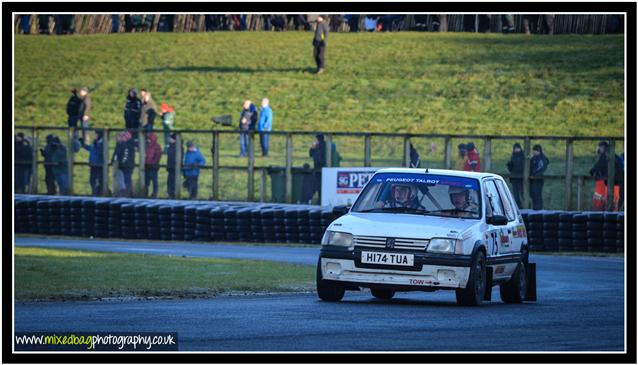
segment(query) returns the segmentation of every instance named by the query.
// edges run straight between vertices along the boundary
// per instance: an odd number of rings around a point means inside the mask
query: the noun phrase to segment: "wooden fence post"
[[[364,167],[370,167],[371,165],[371,136],[367,133],[364,137]]]
[[[403,166],[406,167],[410,167],[410,137],[408,136],[404,136],[404,141],[403,146],[404,144],[403,159]]]
[[[572,210],[572,191],[573,169],[573,142],[571,139],[567,139],[566,144],[566,156],[565,179],[565,193],[564,210]]]
[[[74,152],[75,154],[74,147],[74,134],[72,129],[68,129],[67,138],[67,162],[68,184],[68,188],[67,195],[73,195],[73,182]]]
[[[260,170],[260,202],[264,203],[265,199],[266,181],[266,169],[262,167]]]
[[[285,199],[287,203],[292,203],[292,154],[293,150],[292,143],[292,136],[289,132],[286,135],[286,156],[285,179]]]
[[[528,203],[529,199],[529,179],[530,175],[529,173],[530,167],[531,149],[530,145],[531,143],[529,137],[525,137],[524,142],[524,149],[525,153],[523,177],[523,209],[528,209],[529,205]]]
[[[615,142],[612,138],[609,143],[608,160],[608,169],[607,186],[608,190],[607,199],[607,211],[613,211],[614,205],[614,198],[615,176]]]
[[[330,134],[325,134],[324,137],[325,142],[326,146],[326,163],[325,167],[331,167],[332,165],[332,138]]]
[[[483,171],[488,172],[492,170],[492,139],[487,137],[484,141],[484,162]]]
[[[584,184],[584,180],[582,176],[578,176],[577,179],[577,204],[576,208],[579,212],[583,210],[583,200],[584,202],[583,195],[584,193],[583,188]]]
[[[219,199],[219,141],[220,140],[218,131],[213,131],[213,150],[212,173],[212,197],[214,201]]]
[[[248,169],[247,174],[248,172],[247,183],[247,201],[254,201],[254,132],[249,132],[248,135]]]
[[[445,140],[445,151],[444,160],[445,168],[447,169],[451,169],[452,167],[452,142],[450,137],[446,135]]]
[[[109,183],[109,147],[108,142],[109,138],[109,130],[105,128],[103,131],[102,144],[103,142],[102,151],[103,162],[102,167],[102,176],[101,189],[102,187],[101,196],[108,196],[109,188],[108,189]]]
[[[180,192],[181,184],[180,182],[182,162],[182,140],[181,133],[176,133],[175,140],[176,138],[175,147],[175,164],[174,168],[175,170],[174,183],[175,195],[175,199],[180,199]]]
[[[32,172],[30,184],[30,194],[37,194],[38,190],[38,163],[39,148],[38,144],[39,136],[38,128],[34,127],[32,129],[32,145],[33,149],[32,158]]]

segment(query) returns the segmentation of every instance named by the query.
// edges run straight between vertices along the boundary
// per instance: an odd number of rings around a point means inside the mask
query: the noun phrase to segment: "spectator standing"
[[[71,95],[67,103],[66,107],[68,127],[72,130],[74,137],[77,135],[78,120],[82,118],[79,114],[80,110],[80,106],[83,100],[78,97],[76,88],[71,88]]]
[[[504,14],[506,15],[502,15],[502,32],[507,34],[508,33],[513,33],[515,32],[515,28],[514,15],[512,14]]]
[[[260,114],[258,124],[258,130],[260,137],[260,143],[262,151],[262,156],[268,156],[269,136],[268,132],[272,131],[273,114],[272,110],[269,105],[269,98],[263,98],[261,104],[262,108]]]
[[[157,134],[150,132],[147,136],[145,163],[145,190],[147,193],[150,182],[153,186],[153,191],[150,198],[157,198],[158,186],[158,173],[160,160],[162,152],[161,147],[157,141]]]
[[[456,161],[454,167],[455,170],[464,170],[467,159],[467,145],[462,143],[457,146],[458,152],[459,152],[459,156]]]
[[[163,128],[164,136],[164,147],[167,152],[169,141],[169,135],[174,128],[174,124],[175,112],[173,108],[169,107],[167,103],[162,103],[160,108]]]
[[[467,147],[467,160],[465,161],[464,170],[469,171],[480,172],[481,170],[480,158],[479,153],[474,144],[471,142],[466,145]]]
[[[167,170],[168,174],[167,185],[168,197],[175,200],[176,194],[175,175],[177,166],[176,145],[176,135],[172,132],[169,137],[168,143],[167,156]],[[183,146],[184,145],[180,146],[181,152],[182,157],[183,155]]]
[[[152,98],[151,93],[143,89],[142,100],[142,104],[140,124],[147,132],[153,132],[153,126],[157,113],[157,108],[155,103]]]
[[[91,110],[91,98],[89,94],[89,91],[87,87],[83,87],[80,91],[80,97],[81,101],[78,112],[78,116],[81,121],[82,125],[82,140],[85,145],[87,142],[87,130],[89,127],[90,118]]]
[[[530,169],[530,194],[532,201],[532,209],[537,210],[543,210],[543,205],[542,192],[544,181],[544,173],[548,167],[549,161],[547,157],[543,153],[541,145],[537,144],[533,146],[533,157],[531,158]]]
[[[103,153],[103,130],[95,130],[96,136],[91,145],[82,144],[82,147],[89,152],[89,157],[90,175],[89,182],[92,189],[92,194],[96,196],[100,195],[102,191],[103,173],[103,166],[104,162]]]
[[[360,15],[358,14],[350,14],[345,17],[350,29],[350,32],[358,32],[359,30]]]
[[[133,193],[132,180],[132,176],[135,165],[135,145],[131,131],[126,131],[121,134],[119,138],[119,142],[116,146],[112,160],[112,162],[117,162],[119,171],[121,172],[123,180],[120,186],[120,192],[122,196],[132,197]]]
[[[543,15],[524,15],[523,20],[523,26],[524,32],[528,35],[537,31],[537,27],[540,19],[542,21],[541,28],[539,33],[545,33],[553,36],[554,30],[554,22],[555,18],[554,15],[548,14]]]
[[[366,15],[364,19],[364,27],[365,31],[369,32],[373,32],[376,30],[377,22],[377,17],[376,17],[372,15]]]
[[[50,16],[48,15],[39,15],[38,18],[39,30],[39,34],[44,34],[49,35],[50,33],[49,26],[49,22]]]
[[[198,179],[201,167],[205,166],[205,161],[204,157],[195,145],[193,141],[188,141],[186,145],[187,149],[184,158],[184,164],[183,173],[186,180],[185,185],[189,193],[190,198],[194,200],[197,196],[198,188]]]
[[[603,211],[607,210],[608,191],[607,183],[608,175],[609,151],[609,144],[605,141],[599,141],[597,152],[598,158],[594,166],[590,170],[590,174],[595,180],[595,189],[593,196],[592,204],[593,210],[599,211]],[[614,197],[613,211],[617,211],[619,206],[620,198],[620,192],[623,188],[624,168],[622,158],[615,154]]]
[[[53,152],[54,146],[53,148],[54,141],[56,137],[50,133],[46,138],[46,144],[44,149],[40,149],[40,152],[44,159],[45,173],[45,183],[47,187],[47,195],[56,195],[56,189],[55,178],[53,173],[52,158]]]
[[[140,124],[141,115],[142,109],[142,104],[141,100],[137,97],[137,90],[134,88],[129,88],[128,93],[124,110],[125,128],[132,131],[134,140],[137,140],[138,136],[138,131]]]
[[[258,111],[255,105],[249,100],[245,100],[244,102],[242,111],[240,115],[239,130],[243,133],[240,133],[240,157],[246,157],[248,154],[248,148],[249,138],[248,131],[253,130],[257,121],[258,115]]]
[[[23,15],[19,18],[21,18],[21,24],[23,32],[23,34],[27,35],[30,34],[30,30],[31,26],[30,21],[30,15]]]
[[[116,14],[111,16],[112,22],[111,33],[115,33],[119,32],[120,24],[120,19],[119,15]]]
[[[518,206],[518,207],[522,207],[523,178],[525,158],[524,153],[519,143],[514,143],[512,154],[510,159],[506,165],[508,170],[510,174],[510,181],[512,185],[514,198]]]
[[[58,186],[60,194],[64,195],[68,194],[69,188],[68,181],[67,154],[66,147],[63,145],[58,137],[54,137],[52,144],[51,156],[52,172],[55,180]]]
[[[420,166],[420,157],[418,152],[414,147],[412,143],[410,143],[410,163],[409,167],[412,168],[419,168]]]
[[[320,74],[324,72],[324,64],[325,50],[329,31],[329,27],[324,21],[323,15],[317,15],[317,24],[312,42],[314,49],[313,53],[317,66],[316,74]]]
[[[313,159],[314,165],[314,170],[311,175],[313,179],[311,194],[309,193],[304,197],[304,201],[309,200],[314,196],[314,192],[320,191],[321,183],[321,169],[326,166],[326,146],[325,139],[323,134],[317,134],[315,140],[313,144],[309,150],[309,156]],[[306,185],[310,185],[309,181]],[[306,199],[309,195],[310,199]]]
[[[15,142],[15,181],[14,185],[16,193],[23,193],[28,192],[32,170],[33,152],[31,145],[22,132],[16,133]]]

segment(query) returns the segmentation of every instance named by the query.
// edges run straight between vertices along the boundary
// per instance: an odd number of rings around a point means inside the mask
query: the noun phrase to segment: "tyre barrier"
[[[154,200],[115,198],[15,195],[14,215],[16,233],[108,238],[190,241],[215,241],[261,243],[297,243],[320,244],[324,231],[332,221],[348,211],[343,207],[327,208],[309,205],[272,204],[266,203]],[[526,229],[531,251],[570,251],[620,253],[624,252],[624,212],[582,212],[521,210]]]

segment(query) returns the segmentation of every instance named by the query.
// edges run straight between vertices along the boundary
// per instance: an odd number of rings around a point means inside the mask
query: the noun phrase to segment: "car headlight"
[[[455,253],[455,250],[458,240],[454,239],[432,238],[427,247],[427,252],[445,253],[449,253],[451,254]]]
[[[353,247],[353,235],[349,233],[338,232],[332,231],[326,231],[322,239],[322,245],[329,245],[346,247],[351,248]]]

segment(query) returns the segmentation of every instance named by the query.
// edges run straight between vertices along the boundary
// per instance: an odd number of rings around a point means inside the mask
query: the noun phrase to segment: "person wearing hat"
[[[258,111],[256,107],[251,100],[245,100],[243,104],[243,108],[240,114],[239,129],[242,133],[240,133],[240,157],[246,157],[248,153],[249,136],[247,131],[254,130],[257,121],[258,115]]]
[[[455,162],[454,166],[454,170],[458,170],[460,171],[464,170],[464,168],[467,158],[467,148],[466,144],[460,143],[457,147],[459,155]]]
[[[149,91],[142,89],[142,104],[140,122],[140,126],[148,132],[153,132],[153,127],[154,121],[157,115],[157,108],[155,103]]]
[[[78,120],[80,119],[79,112],[80,105],[83,101],[78,97],[76,88],[72,88],[70,91],[71,95],[66,105],[67,119],[68,127],[73,130],[74,138],[77,134],[76,128],[78,127]]]
[[[24,193],[28,191],[31,179],[33,155],[33,150],[29,141],[25,138],[23,132],[16,133],[15,142],[15,183],[14,185],[16,193]]]
[[[389,197],[383,201],[379,201],[375,204],[377,208],[409,208],[421,210],[426,210],[420,203],[417,198],[417,188],[413,184],[400,182],[402,183],[395,183],[391,185]]]
[[[510,159],[506,165],[508,170],[510,174],[510,181],[512,185],[512,191],[513,195],[518,207],[522,207],[523,178],[525,157],[522,149],[520,143],[514,143],[512,154]]]
[[[200,172],[200,168],[205,165],[205,159],[201,152],[197,148],[192,140],[189,140],[186,144],[187,149],[184,158],[183,174],[185,178],[184,186],[187,188],[191,199],[196,199],[198,190],[198,179]]]
[[[317,66],[316,74],[320,74],[324,72],[324,64],[325,50],[329,31],[329,27],[325,22],[324,15],[317,15],[317,23],[312,43],[314,48],[313,51],[313,56],[316,62]]]
[[[56,135],[52,140],[51,144],[50,157],[51,171],[59,190],[60,194],[64,195],[68,194],[69,188],[69,184],[67,160],[67,149]]]
[[[87,143],[87,130],[89,127],[91,108],[91,99],[89,93],[88,87],[83,87],[80,91],[80,96],[81,102],[78,109],[78,119],[81,120],[82,126],[82,139],[83,143]]]
[[[464,165],[464,171],[468,171],[479,172],[481,171],[480,157],[478,151],[473,143],[469,142],[466,146],[467,146],[467,158]]]
[[[320,191],[321,183],[321,169],[326,166],[326,145],[325,140],[323,134],[319,133],[320,134],[316,134],[316,138],[309,150],[309,156],[313,159],[314,165],[314,170],[312,175],[314,182],[312,191],[314,196],[314,191]]]
[[[447,215],[448,214],[451,216],[465,218],[470,217],[474,218],[478,217],[479,210],[478,206],[470,197],[470,190],[462,186],[448,186],[448,192],[450,199],[450,201],[454,208],[443,212]]]
[[[549,161],[547,157],[543,153],[541,144],[537,144],[532,147],[533,155],[530,162],[530,179],[529,186],[532,203],[532,209],[537,210],[542,210],[543,206],[542,191],[544,183],[544,173],[548,167]]]
[[[89,182],[92,189],[92,193],[94,196],[98,196],[102,193],[103,171],[103,165],[104,161],[103,156],[103,130],[95,130],[95,138],[91,144],[92,145],[82,144],[82,147],[89,152],[89,157],[90,175]]]
[[[169,198],[175,199],[176,195],[175,175],[176,171],[177,164],[176,149],[176,133],[171,133],[168,140],[167,157],[167,170],[168,174],[167,183],[167,190]],[[180,148],[181,152],[181,156],[184,156],[183,145],[181,145]]]
[[[133,131],[133,137],[135,141],[137,138],[140,120],[141,115],[142,103],[138,95],[136,88],[130,88],[126,98],[126,102],[124,110],[125,128]]]
[[[598,159],[594,166],[590,169],[589,173],[595,180],[595,190],[593,194],[592,206],[593,210],[602,211],[607,210],[608,190],[607,185],[609,157],[609,144],[605,141],[600,141],[597,150]],[[618,209],[618,205],[621,199],[620,194],[623,186],[624,168],[621,157],[616,154],[615,158],[614,193],[614,204],[612,210],[617,211]]]
[[[50,134],[46,136],[46,144],[44,149],[40,148],[40,153],[44,159],[45,177],[45,184],[47,188],[47,195],[56,195],[56,190],[55,179],[52,170],[51,161],[53,146],[53,142],[55,138],[54,134]]]
[[[174,122],[175,112],[173,108],[169,107],[167,103],[162,103],[160,108],[164,135],[164,151],[166,152],[168,151],[169,137],[170,132],[174,129]]]
[[[112,159],[112,163],[117,163],[120,172],[122,177],[122,181],[120,181],[120,195],[129,197],[133,197],[132,175],[135,165],[135,144],[132,133],[129,131],[124,131],[118,137],[118,141]]]

